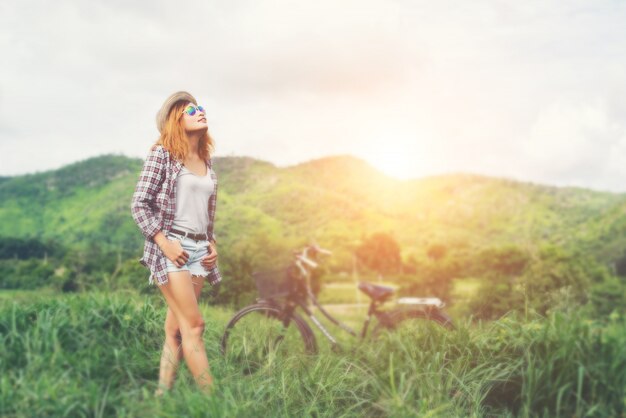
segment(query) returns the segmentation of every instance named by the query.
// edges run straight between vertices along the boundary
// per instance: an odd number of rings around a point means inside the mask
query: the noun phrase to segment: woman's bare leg
[[[159,383],[154,395],[162,395],[165,390],[171,389],[174,383],[179,364],[183,356],[181,341],[182,341],[180,327],[172,310],[168,306],[164,328],[165,334],[165,339],[160,362]],[[199,276],[192,276],[192,280],[194,285],[194,292],[197,300],[199,300],[205,277]]]
[[[188,367],[199,387],[207,393],[211,391],[212,381],[203,341],[204,323],[199,307],[189,271],[167,273],[169,282],[164,285],[158,286],[165,298],[167,303],[180,327],[183,356]]]

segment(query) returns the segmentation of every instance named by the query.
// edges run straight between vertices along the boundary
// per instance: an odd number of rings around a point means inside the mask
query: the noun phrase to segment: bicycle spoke
[[[276,310],[266,307],[256,307],[236,317],[229,323],[223,343],[224,351],[227,361],[240,367],[243,373],[250,374],[263,368],[280,367],[289,357],[305,355],[307,351],[305,341],[298,326],[293,321],[286,326],[278,319]]]

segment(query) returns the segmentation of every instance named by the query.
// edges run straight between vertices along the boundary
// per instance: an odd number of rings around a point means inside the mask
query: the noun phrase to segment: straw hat
[[[196,99],[189,93],[184,91],[180,91],[175,93],[174,93],[167,98],[161,107],[156,116],[156,121],[157,127],[160,133],[161,133],[165,125],[168,116],[171,109],[176,103],[180,101],[191,102],[197,105]]]

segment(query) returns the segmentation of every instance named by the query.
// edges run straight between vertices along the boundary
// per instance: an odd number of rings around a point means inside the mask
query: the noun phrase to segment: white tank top
[[[209,221],[208,206],[208,201],[214,190],[214,183],[212,179],[210,170],[207,165],[207,172],[205,176],[200,176],[193,173],[183,166],[176,180],[176,213],[172,227],[183,231],[197,234],[206,233]]]

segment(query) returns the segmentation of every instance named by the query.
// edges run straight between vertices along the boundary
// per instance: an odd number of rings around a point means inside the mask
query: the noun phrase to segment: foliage
[[[47,242],[43,242],[36,238],[4,237],[0,237],[0,259],[7,259],[11,258],[25,260],[23,259],[35,258],[39,258],[60,256],[64,256],[64,250],[58,243],[53,240],[47,240]]]
[[[224,303],[231,303],[235,306],[240,307],[244,306],[253,302],[256,296],[256,289],[254,281],[252,280],[253,267],[251,261],[252,257],[249,248],[244,248],[236,254],[235,257],[229,258],[226,262],[221,264],[221,272],[223,276],[228,278],[228,281],[219,285],[219,289],[217,293],[217,301]]]
[[[609,277],[605,280],[595,284],[591,287],[589,308],[594,317],[607,317],[612,314],[617,313],[624,312],[624,306],[626,306],[626,284],[622,279],[615,277]]]
[[[383,275],[391,273],[397,273],[400,269],[401,263],[400,248],[393,236],[387,233],[377,232],[367,237],[363,242],[356,250],[356,254],[360,261],[367,267]]]
[[[526,312],[530,310],[544,315],[551,311],[559,310],[566,311],[585,305],[589,302],[589,289],[595,286],[597,298],[601,298],[602,289],[614,296],[616,291],[616,280],[605,267],[592,258],[573,252],[569,252],[560,247],[545,245],[539,248],[535,254],[528,255],[516,248],[489,250],[487,254],[497,254],[497,257],[487,257],[493,261],[482,274],[484,281],[477,294],[471,303],[471,310],[480,318],[496,318],[510,311]],[[624,305],[621,297],[614,297],[614,309]],[[597,309],[591,309],[596,313],[602,313]]]
[[[0,288],[7,289],[34,289],[49,285],[55,273],[55,268],[52,263],[37,259],[29,259],[25,260],[13,259],[0,260]]]

